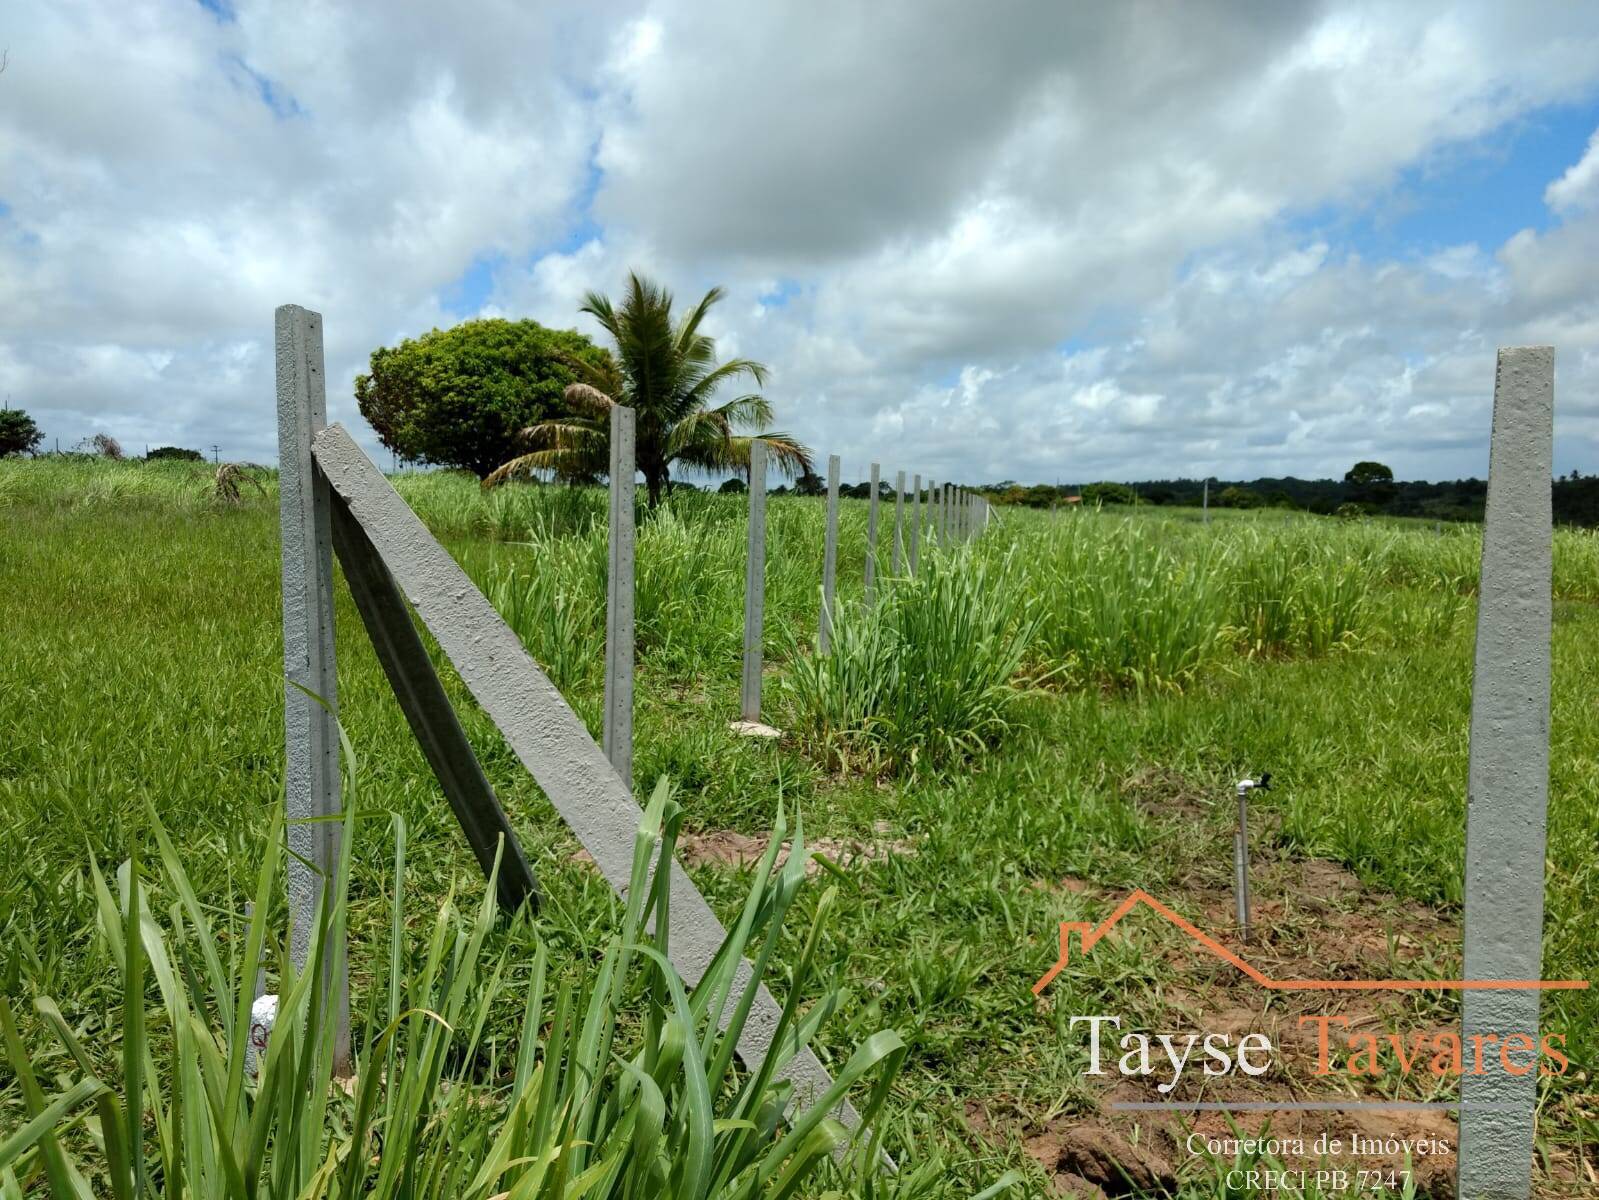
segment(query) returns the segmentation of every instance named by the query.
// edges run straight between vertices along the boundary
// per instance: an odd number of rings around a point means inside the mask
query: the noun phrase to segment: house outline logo
[[[1149,893],[1137,888],[1099,925],[1084,921],[1063,921],[1059,923],[1059,958],[1031,988],[1037,996],[1065,969],[1070,959],[1070,938],[1073,931],[1079,934],[1084,955],[1119,922],[1140,905],[1148,907],[1216,957],[1232,965],[1264,989],[1281,991],[1472,990],[1582,990],[1591,987],[1587,980],[1477,980],[1463,979],[1441,980],[1384,979],[1368,980],[1310,979],[1277,980],[1270,977]]]

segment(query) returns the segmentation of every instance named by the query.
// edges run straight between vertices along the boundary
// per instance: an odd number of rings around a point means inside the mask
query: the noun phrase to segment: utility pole
[[[213,446],[213,457],[214,465],[219,465],[219,448],[215,443]]]

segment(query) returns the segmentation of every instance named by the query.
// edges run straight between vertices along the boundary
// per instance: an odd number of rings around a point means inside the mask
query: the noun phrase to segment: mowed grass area
[[[742,623],[744,499],[679,494],[640,529],[636,778],[640,795],[669,775],[693,831],[765,832],[780,802],[803,813],[807,836],[909,843],[913,849],[825,874],[842,891],[821,955],[852,996],[822,1040],[841,1050],[886,1026],[902,1032],[911,1052],[890,1108],[890,1148],[912,1160],[939,1159],[952,1196],[1022,1165],[1046,1186],[1015,1137],[972,1132],[967,1106],[995,1105],[1039,1119],[1089,1108],[1081,1033],[1066,1035],[1063,1014],[1121,1012],[1148,1028],[1189,1028],[1166,1009],[1172,972],[1155,935],[1073,963],[1041,1011],[1028,988],[1054,960],[1059,920],[1101,918],[1128,887],[1182,899],[1196,861],[1229,861],[1232,781],[1268,769],[1277,785],[1256,800],[1260,853],[1334,859],[1371,888],[1434,906],[1459,921],[1477,531],[1262,515],[1110,511],[1050,514],[1005,510],[980,543],[946,555],[923,548],[928,578],[874,615],[859,613],[867,506],[845,503],[840,569],[844,635],[828,660],[811,659],[823,536],[820,501],[778,497],[769,506],[767,718],[794,733],[775,744],[734,737]],[[117,1053],[116,974],[95,931],[87,861],[112,869],[147,835],[152,810],[179,839],[202,900],[224,919],[240,910],[281,783],[282,699],[276,494],[217,505],[196,468],[40,461],[0,463],[0,980],[16,994],[49,993],[108,1057]],[[594,731],[603,677],[604,493],[520,486],[482,495],[471,479],[408,475],[397,485],[505,615]],[[483,886],[341,588],[337,613],[341,718],[358,752],[367,812],[355,857],[353,988],[388,939],[389,812],[407,821],[409,896],[471,903]],[[1590,915],[1599,908],[1599,729],[1591,681],[1599,677],[1599,539],[1588,533],[1559,533],[1545,975],[1599,977]],[[593,965],[619,917],[616,901],[446,664],[440,671],[548,896],[540,923],[556,969]],[[1592,1141],[1589,1087],[1599,1012],[1590,992],[1547,997],[1545,1027],[1568,1033],[1573,1074],[1547,1083],[1541,1137],[1552,1146]],[[1010,685],[976,716],[953,702],[973,668],[927,652],[938,620],[956,618],[987,659],[1015,655]],[[744,894],[737,872],[706,866],[694,876],[725,918]],[[929,734],[946,710],[980,727],[950,745]],[[19,1123],[19,1100],[8,1076],[0,1090],[0,1130]],[[1458,976],[1448,954],[1408,969]],[[1427,999],[1440,1021],[1457,1010],[1452,995]],[[518,1012],[507,1010],[499,1037],[513,1039]]]

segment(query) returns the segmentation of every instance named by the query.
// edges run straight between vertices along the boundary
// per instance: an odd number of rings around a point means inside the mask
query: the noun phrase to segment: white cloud
[[[1589,210],[1599,203],[1599,130],[1590,139],[1586,151],[1580,160],[1565,171],[1560,178],[1550,183],[1544,194],[1547,205],[1559,213],[1570,213]]]
[[[14,15],[0,100],[0,265],[9,307],[0,338],[0,388],[71,440],[102,427],[129,441],[226,442],[227,454],[272,456],[270,310],[291,300],[325,311],[333,414],[359,424],[346,384],[374,345],[453,320],[438,298],[477,260],[496,263],[487,311],[594,330],[576,311],[585,290],[616,290],[629,267],[656,274],[688,299],[717,282],[732,292],[711,323],[724,348],[768,362],[780,425],[828,451],[933,475],[1024,479],[1341,472],[1352,458],[1379,453],[1403,475],[1482,471],[1494,345],[1543,338],[1559,348],[1560,465],[1599,466],[1599,316],[1587,268],[1599,246],[1599,141],[1557,179],[1526,181],[1560,220],[1509,239],[1375,258],[1328,234],[1296,234],[1295,213],[1373,203],[1407,167],[1599,86],[1599,15],[1580,5],[1359,2],[1070,5],[1039,2],[731,5],[728,1],[358,6],[249,2],[223,22],[197,5],[60,3]]]

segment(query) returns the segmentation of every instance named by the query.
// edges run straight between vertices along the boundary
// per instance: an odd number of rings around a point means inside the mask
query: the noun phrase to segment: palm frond
[[[718,451],[730,438],[731,430],[724,418],[713,412],[701,411],[686,416],[673,426],[666,440],[665,448],[669,459],[681,457],[693,462],[692,456],[699,454],[706,463],[720,465]],[[702,465],[696,460],[693,465]]]
[[[619,404],[612,395],[586,382],[575,382],[564,388],[563,399],[571,410],[600,419],[607,417],[611,408]]]
[[[589,364],[574,369],[580,380],[566,388],[567,415],[561,422],[547,422],[554,440],[534,452],[567,457],[538,458],[536,465],[570,471],[581,453],[586,471],[603,471],[605,463],[595,457],[608,443],[608,432],[597,429],[612,404],[626,404],[637,413],[638,462],[648,481],[653,502],[665,484],[674,460],[701,470],[725,470],[747,465],[750,439],[736,436],[737,429],[758,429],[772,421],[772,406],[761,394],[745,394],[714,408],[709,403],[719,388],[733,378],[747,377],[763,388],[769,376],[764,364],[741,358],[718,363],[715,339],[701,331],[708,312],[726,296],[722,288],[713,286],[679,321],[672,320],[672,294],[666,288],[632,271],[617,302],[597,293],[588,293],[581,310],[597,319],[615,342],[612,362],[605,366]],[[810,452],[787,434],[762,434],[779,469],[791,476],[810,469]]]
[[[768,431],[748,440],[758,440],[765,443],[769,457],[785,477],[792,478],[811,473],[814,465],[811,451],[790,434],[776,431]]]
[[[771,405],[762,395],[748,394],[729,401],[709,411],[717,414],[732,428],[758,428],[771,422],[774,415]]]
[[[764,386],[768,378],[768,370],[764,364],[746,359],[734,359],[719,365],[700,375],[689,384],[685,391],[685,399],[696,407],[708,402],[717,389],[729,380],[748,375],[758,386]]]
[[[748,471],[750,450],[754,442],[766,444],[769,460],[781,474],[788,478],[794,478],[809,472],[813,465],[809,450],[788,434],[774,431],[752,436],[731,436],[720,442],[706,442],[686,448],[679,456],[680,461],[703,472],[716,473],[732,470]]]
[[[687,353],[691,344],[699,337],[698,330],[710,308],[726,296],[725,290],[719,286],[710,288],[691,312],[685,316],[678,326],[675,340],[680,353]]]

